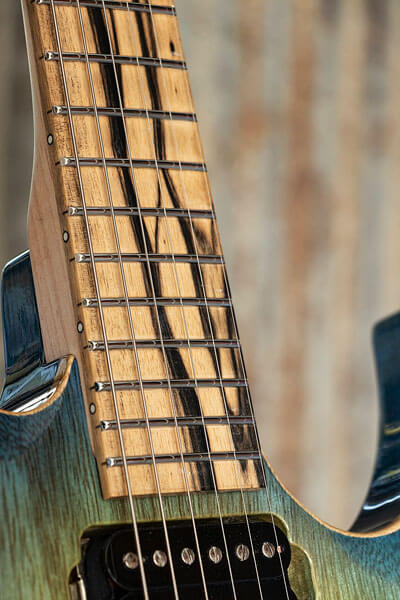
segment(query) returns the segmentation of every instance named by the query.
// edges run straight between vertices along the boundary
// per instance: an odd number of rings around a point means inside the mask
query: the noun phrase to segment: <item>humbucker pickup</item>
[[[206,581],[209,600],[232,600],[234,587],[237,600],[246,600],[260,596],[260,587],[263,597],[272,600],[298,600],[288,583],[287,571],[291,561],[291,547],[283,531],[270,522],[253,519],[249,522],[243,519],[224,521],[224,534],[219,520],[212,521],[204,520],[196,522],[198,545],[195,539],[192,521],[168,523],[171,542],[171,554],[180,600],[199,600],[204,598],[204,581]],[[141,575],[136,545],[131,526],[93,530],[84,534],[82,563],[71,575],[71,587],[76,596],[79,589],[84,589],[87,600],[138,600],[143,598]],[[174,598],[171,582],[171,571],[162,524],[148,524],[139,527],[141,547],[149,595],[152,600],[169,600]]]

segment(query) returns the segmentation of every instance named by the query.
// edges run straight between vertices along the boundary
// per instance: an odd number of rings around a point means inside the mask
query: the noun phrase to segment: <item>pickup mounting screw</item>
[[[262,552],[265,557],[269,559],[273,558],[275,555],[275,551],[276,553],[275,547],[272,543],[268,542],[264,542],[262,546]]]
[[[153,561],[156,566],[162,568],[166,566],[167,562],[167,556],[165,552],[161,550],[156,550],[153,555]]]
[[[77,329],[78,333],[82,334],[84,330],[84,326],[82,322],[80,320],[77,325]]]
[[[210,559],[214,564],[218,564],[221,562],[223,554],[221,549],[219,547],[213,546],[211,546],[208,553]]]
[[[183,562],[187,565],[192,565],[195,561],[195,554],[193,550],[189,548],[184,548],[181,553],[181,557]]]
[[[235,551],[237,558],[242,562],[248,560],[250,553],[248,546],[247,546],[243,544],[239,544],[236,548]]]
[[[63,232],[63,241],[66,243],[68,243],[70,236],[69,237],[69,232],[65,230]]]
[[[131,552],[126,552],[123,556],[122,560],[125,567],[130,570],[134,570],[137,569],[139,563],[138,561],[138,557],[135,553]]]
[[[47,142],[49,146],[53,145],[54,142],[54,138],[52,134],[48,134],[47,138]]]
[[[94,415],[96,412],[96,405],[93,403],[91,403],[89,407],[89,411],[91,415]]]

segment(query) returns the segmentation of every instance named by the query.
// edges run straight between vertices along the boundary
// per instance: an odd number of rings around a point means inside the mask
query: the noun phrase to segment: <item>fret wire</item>
[[[147,432],[153,460],[153,468],[162,519],[163,527],[169,562],[169,568],[171,575],[175,599],[179,600],[175,571],[172,556],[168,531],[166,522],[165,511],[161,490],[159,475],[155,458],[155,453],[151,430],[148,424],[148,413],[146,400],[141,373],[141,369],[137,349],[135,344],[136,340],[131,311],[129,310],[128,297],[128,292],[125,272],[121,258],[121,253],[118,230],[114,211],[112,214],[114,230],[120,262],[120,268],[125,296],[127,303],[127,310],[130,330],[134,347],[135,358],[141,387],[140,386],[143,403],[143,408],[147,424]],[[113,209],[113,204],[111,186],[109,178],[99,117],[97,113],[97,108],[96,97],[88,53],[87,43],[80,4],[80,0],[77,0],[77,4],[79,13],[79,18],[82,35],[90,86],[94,108],[96,112],[96,122],[102,157],[110,205]],[[112,53],[112,61],[115,69],[114,53]],[[109,35],[110,52],[112,52],[111,40]],[[106,10],[103,3],[104,11],[106,17]],[[128,143],[128,138],[126,135],[126,140]]]
[[[277,530],[274,515],[272,509],[271,495],[268,487],[264,461],[262,459],[260,462],[264,482],[274,535],[276,545],[279,545]],[[236,337],[239,340],[237,325],[230,294],[230,289],[227,277],[226,269],[223,270],[225,285],[230,302],[230,307],[233,325]],[[279,554],[280,565],[284,583],[287,600],[289,600],[288,584],[282,560],[282,556]],[[204,178],[206,179],[207,193],[215,217],[214,207],[210,185],[208,178]],[[260,442],[257,427],[254,427],[260,458],[262,455]],[[251,412],[254,418],[254,411],[251,400],[249,388],[247,386],[247,397]],[[243,374],[247,373],[246,372],[242,353],[239,349],[239,358]],[[246,519],[248,527],[252,548],[253,558],[254,556],[254,548],[251,533],[247,514]],[[195,134],[198,142],[198,146],[201,151],[202,145],[198,129]],[[178,28],[177,19],[175,19],[175,30],[178,38],[180,33]],[[259,580],[258,568],[254,560],[256,567],[261,596],[263,596]],[[186,82],[187,91],[190,93],[190,86],[187,79]],[[156,33],[153,18],[153,29],[156,37]],[[185,194],[187,202],[186,186],[185,189]],[[243,491],[242,493],[243,501],[244,501]]]
[[[115,79],[120,107],[122,114],[122,118],[129,159],[131,162],[131,173],[135,188],[136,198],[139,198],[137,191],[136,182],[132,159],[132,154],[127,130],[119,81],[116,69],[113,46],[111,39],[108,17],[106,9],[103,0],[103,6],[104,20],[106,25],[109,45],[112,58]],[[191,515],[193,527],[193,531],[199,558],[199,564],[206,598],[208,599],[208,595],[200,549],[195,519],[188,478],[183,456],[183,449],[181,433],[177,425],[176,426],[177,439],[182,463],[182,471],[184,478]],[[167,552],[169,557],[173,579],[174,593],[179,598],[174,573],[172,567],[173,561],[168,541],[166,526],[165,530],[167,541]],[[142,237],[146,252],[148,254],[147,244],[143,220],[141,214],[139,216]],[[150,263],[149,261],[147,267],[153,296],[156,304],[156,296]],[[170,398],[175,420],[177,419],[177,415],[174,396],[171,388],[169,388]],[[170,378],[167,357],[163,346],[162,350],[168,381],[170,385]],[[156,314],[161,341],[163,339],[159,313],[157,308]],[[155,161],[158,175],[159,172],[157,162],[157,157],[155,152]],[[130,321],[132,318],[131,311],[128,309]],[[147,113],[147,105],[145,101],[143,103]],[[138,207],[140,206],[138,200]]]
[[[122,207],[114,206],[114,211],[117,216],[140,216],[140,214],[146,217],[157,217],[164,216],[164,210],[159,208],[146,208]],[[168,208],[170,209],[165,209],[167,217],[184,218],[188,218],[190,216],[188,210],[182,209]],[[210,210],[192,210],[191,213],[192,218],[201,219],[206,219],[215,220],[215,215]],[[87,207],[87,213],[90,215],[111,216],[111,209],[108,207]],[[83,216],[83,209],[78,206],[70,206],[66,212],[69,216]]]
[[[59,62],[61,58],[66,62],[75,62],[104,63],[112,64],[113,60],[118,64],[129,64],[141,67],[167,68],[183,70],[187,70],[186,62],[169,59],[162,59],[162,64],[159,63],[159,59],[148,57],[117,55],[113,59],[111,55],[107,54],[93,53],[89,53],[86,59],[86,54],[78,52],[65,52],[61,54],[51,50],[44,52],[43,59],[49,62],[54,61]]]
[[[179,162],[173,161],[154,159],[156,160],[137,159],[130,161],[129,158],[105,158],[106,166],[111,167],[130,168],[130,162],[132,162],[132,168],[138,169],[142,168],[147,169],[185,170],[189,171],[204,172],[207,170],[205,164],[188,162],[179,164]],[[103,159],[98,157],[81,157],[77,159],[73,157],[62,157],[58,163],[63,167],[76,167],[78,163],[83,167],[87,166],[92,167],[103,167]]]
[[[236,593],[226,536],[218,494],[218,488],[215,476],[215,472],[210,458],[210,468],[212,476],[216,502],[218,509],[221,528],[227,559],[234,598],[236,599]],[[204,431],[208,454],[210,456],[210,449],[207,431],[204,422],[204,416],[200,398],[199,405],[203,421]],[[158,167],[157,174],[161,200],[164,210],[166,207],[165,200]],[[151,138],[155,159],[157,156],[155,144],[152,134],[150,119],[147,119],[148,125],[149,137]],[[132,37],[135,47],[136,54],[138,55],[132,17],[132,13],[129,12]],[[188,328],[184,309],[182,303],[182,314],[186,335],[189,341]],[[171,252],[173,253],[169,224],[166,212],[165,214],[168,236]],[[176,265],[174,262],[174,267],[175,277],[179,295],[182,298]],[[193,376],[196,377],[194,362],[190,345],[189,346],[189,354],[191,366],[193,372]],[[141,85],[142,99],[145,97],[141,70],[139,70],[139,78]],[[207,587],[205,581],[203,569],[202,565],[200,565],[202,571],[205,593],[208,598]],[[153,17],[150,5],[150,16],[153,23]],[[182,164],[179,160],[180,170],[182,174]],[[163,74],[163,68],[160,60],[161,73]],[[156,40],[156,32],[154,31]]]
[[[179,427],[193,427],[198,426],[202,427],[201,415],[197,417],[178,417],[177,419]],[[164,417],[166,418],[150,418],[149,420],[150,426],[159,428],[162,427],[175,427],[175,418]],[[147,426],[145,419],[121,419],[121,426],[128,429],[143,428]],[[205,417],[205,421],[206,425],[213,425],[218,426],[229,425],[228,421],[226,416],[215,416],[213,417]],[[238,425],[250,425],[254,426],[254,418],[247,416],[232,416],[231,421]],[[115,421],[105,420],[101,420],[99,427],[103,431],[114,430],[116,427]]]
[[[166,340],[153,339],[151,340],[137,340],[136,344],[138,348],[161,348],[163,343],[165,348],[187,348],[189,344],[189,340],[180,340],[176,339]],[[121,340],[117,341],[113,340],[108,343],[110,350],[117,349],[123,349],[130,348],[133,343],[129,340]],[[194,348],[206,348],[213,347],[213,340],[198,340],[190,339],[190,345]],[[240,347],[237,341],[233,340],[218,340],[214,342],[218,348],[238,348]],[[88,348],[92,351],[104,351],[104,342],[90,340],[88,343]]]
[[[171,255],[167,254],[150,254],[147,256],[140,253],[121,253],[121,259],[123,263],[141,263],[149,261],[153,263],[169,263],[175,260],[177,263],[190,264],[195,263],[215,265],[223,265],[224,261],[223,257],[218,255],[202,255],[198,260],[195,256],[188,254]],[[119,262],[119,258],[118,254],[110,253],[94,253],[94,261],[102,263],[112,263]],[[73,259],[78,263],[88,263],[92,261],[89,254],[77,253]]]
[[[237,479],[240,486],[240,490],[247,528],[251,545],[252,556],[257,577],[257,581],[261,598],[263,598],[263,595],[256,557],[250,526],[242,482],[242,472],[236,460],[235,465]],[[222,382],[222,376],[218,353],[216,347],[214,347],[215,364],[216,364],[219,379],[221,383],[221,390],[225,411],[229,420],[229,410],[224,388]],[[213,340],[214,338],[213,326],[207,303],[207,294],[204,282],[203,274],[199,263],[199,275],[206,305],[206,311],[210,330]],[[157,29],[155,25],[153,13],[150,6],[152,26],[158,56],[161,56],[157,33]],[[169,109],[171,113],[171,106],[168,88],[166,82],[162,65],[162,59],[159,58],[164,87],[168,101]],[[193,243],[198,257],[198,250],[196,237],[191,217],[189,217],[191,228]],[[189,206],[185,178],[181,169],[181,178],[187,207]],[[174,125],[172,128],[176,152],[178,157],[180,156],[180,151]],[[236,448],[231,425],[229,426],[232,444],[235,454]],[[229,564],[234,597],[236,598],[236,592],[231,567]],[[202,147],[199,138],[198,130],[196,134],[199,144],[199,149],[202,153]],[[178,26],[175,19],[175,27],[177,35],[179,36]],[[210,205],[213,206],[210,193],[209,195]],[[225,277],[225,288],[227,286]],[[224,274],[225,276],[225,269],[223,269]]]
[[[115,414],[117,423],[118,437],[121,449],[123,465],[122,463],[128,494],[128,499],[132,520],[132,524],[139,561],[140,573],[144,594],[144,600],[149,600],[146,576],[144,569],[144,563],[135,509],[133,502],[133,497],[126,456],[122,430],[120,423],[120,416],[115,389],[113,382],[111,359],[107,348],[106,355],[107,366],[111,381],[111,389]],[[66,102],[69,112],[68,114],[74,154],[78,158],[78,151],[77,144],[72,116],[70,110],[71,105],[64,62],[62,58],[62,48],[55,5],[54,0],[50,0],[52,17],[54,23],[57,45],[61,57],[60,66]],[[80,168],[78,164],[77,172],[84,214],[90,252],[93,256],[93,247],[91,233],[88,216],[86,212],[86,198]],[[99,301],[99,309],[100,319],[103,336],[107,346],[106,330],[103,310]],[[95,261],[92,264],[97,299],[100,299],[100,292]]]
[[[127,299],[130,306],[146,306],[150,307],[155,306],[179,306],[180,304],[184,306],[205,307],[205,300],[200,298],[166,298],[162,297],[154,299],[155,298],[137,298],[131,297]],[[103,306],[121,306],[126,305],[127,302],[125,298],[104,298],[104,297],[99,300]],[[219,307],[230,307],[231,303],[228,299],[218,298],[211,298],[207,300],[208,306]],[[81,305],[86,308],[97,307],[98,305],[98,300],[94,298],[82,298]]]
[[[105,5],[108,10],[111,9],[127,11],[128,10],[126,0],[105,0]],[[176,15],[176,10],[174,5],[166,6],[153,4],[152,7],[154,13],[172,15]],[[129,6],[131,11],[137,12],[148,13],[150,12],[150,3],[145,3],[131,2]],[[103,8],[102,0],[81,0],[80,5],[83,7],[104,9]],[[77,0],[54,0],[54,4],[60,6],[66,6],[77,7]],[[50,5],[50,0],[32,0],[39,5]]]
[[[211,460],[216,462],[221,461],[260,461],[261,459],[258,452],[244,451],[237,452],[223,452],[219,453],[215,452],[211,453]],[[184,462],[191,462],[195,463],[200,462],[205,462],[209,460],[207,453],[188,453],[184,455]],[[181,462],[181,458],[179,454],[167,454],[163,455],[157,455],[156,460],[158,464],[176,463]],[[151,456],[143,455],[138,455],[133,457],[128,456],[127,458],[128,464],[135,465],[151,464],[152,458]],[[110,457],[105,459],[105,465],[110,468],[121,466],[121,459],[118,457]]]
[[[99,115],[110,117],[121,117],[122,113],[120,109],[111,107],[98,107],[97,111]],[[197,117],[195,113],[173,112],[172,115],[172,120],[195,122],[197,122]],[[73,115],[94,116],[95,112],[93,108],[89,106],[74,106],[70,108]],[[133,109],[125,108],[124,110],[126,118],[147,118],[145,109]],[[171,120],[168,112],[160,110],[153,110],[148,112],[151,119],[160,120]],[[53,114],[57,116],[67,115],[67,107],[60,105],[55,105],[52,109]]]
[[[218,379],[178,379],[174,380],[170,379],[154,380],[128,381],[114,381],[115,389],[122,390],[136,390],[147,389],[188,389],[215,388],[219,389],[223,386],[229,388],[246,388],[248,384],[246,379],[223,379],[222,382]],[[109,391],[112,383],[105,381],[100,382],[96,382],[93,389],[97,392]]]

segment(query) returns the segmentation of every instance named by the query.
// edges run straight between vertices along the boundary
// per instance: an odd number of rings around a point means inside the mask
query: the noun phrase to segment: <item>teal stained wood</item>
[[[68,600],[67,581],[71,570],[80,558],[80,537],[85,530],[93,526],[131,522],[127,499],[102,500],[95,461],[91,451],[82,401],[77,367],[74,362],[69,382],[64,392],[52,405],[35,415],[20,415],[0,413],[0,534],[1,600]],[[292,585],[300,600],[398,600],[400,593],[400,532],[373,538],[360,538],[334,531],[317,521],[294,501],[284,490],[266,464],[268,494],[263,490],[244,494],[248,513],[268,516],[270,508],[286,531],[293,548],[293,558],[290,574]],[[165,496],[164,503],[167,520],[190,518],[187,496]],[[214,495],[209,493],[195,493],[193,497],[194,512],[197,518],[209,518],[218,516]],[[160,509],[157,498],[134,498],[138,519],[142,522],[160,520]],[[243,508],[240,493],[222,493],[220,499],[223,516],[243,515]],[[21,421],[41,420],[41,435],[22,444],[19,439],[27,428],[20,425]]]

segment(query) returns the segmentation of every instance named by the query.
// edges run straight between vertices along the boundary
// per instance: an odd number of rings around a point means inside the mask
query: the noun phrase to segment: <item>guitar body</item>
[[[8,265],[3,273],[2,302],[6,366],[5,384],[0,403],[0,600],[400,600],[400,368],[400,319],[397,315],[377,326],[374,339],[382,409],[381,444],[371,490],[351,533],[335,530],[308,513],[282,486],[261,453],[225,266],[174,5],[165,0],[22,0],[33,88],[35,123],[35,159],[28,223],[29,251]]]
[[[2,550],[1,573],[1,599],[6,600],[28,598],[32,600],[69,600],[68,581],[72,568],[81,560],[80,540],[83,532],[92,527],[131,522],[127,499],[103,500],[96,465],[91,451],[76,362],[71,357],[50,365],[43,364],[43,354],[28,253],[7,266],[3,278],[3,312],[7,377],[2,404],[39,396],[46,389],[53,389],[53,396],[40,407],[24,414],[0,410],[0,487],[1,491],[0,546]],[[335,531],[319,521],[303,509],[284,489],[266,464],[267,483],[272,511],[287,535],[292,547],[292,559],[289,574],[292,587],[299,600],[398,600],[400,591],[400,531],[388,528],[381,534],[354,534]],[[159,509],[155,498],[136,498],[135,503],[138,519],[142,522],[160,521]],[[184,496],[169,496],[165,502],[167,518],[172,521],[187,519],[189,515]],[[196,516],[203,518],[216,518],[216,509],[212,494],[200,493],[193,498]],[[249,513],[269,518],[269,501],[265,491],[248,493]],[[230,517],[241,514],[241,501],[238,492],[221,494],[221,508],[224,516]],[[382,450],[387,465],[390,459],[387,448]],[[375,518],[377,524],[382,515],[377,511]],[[393,460],[399,460],[394,450]]]

